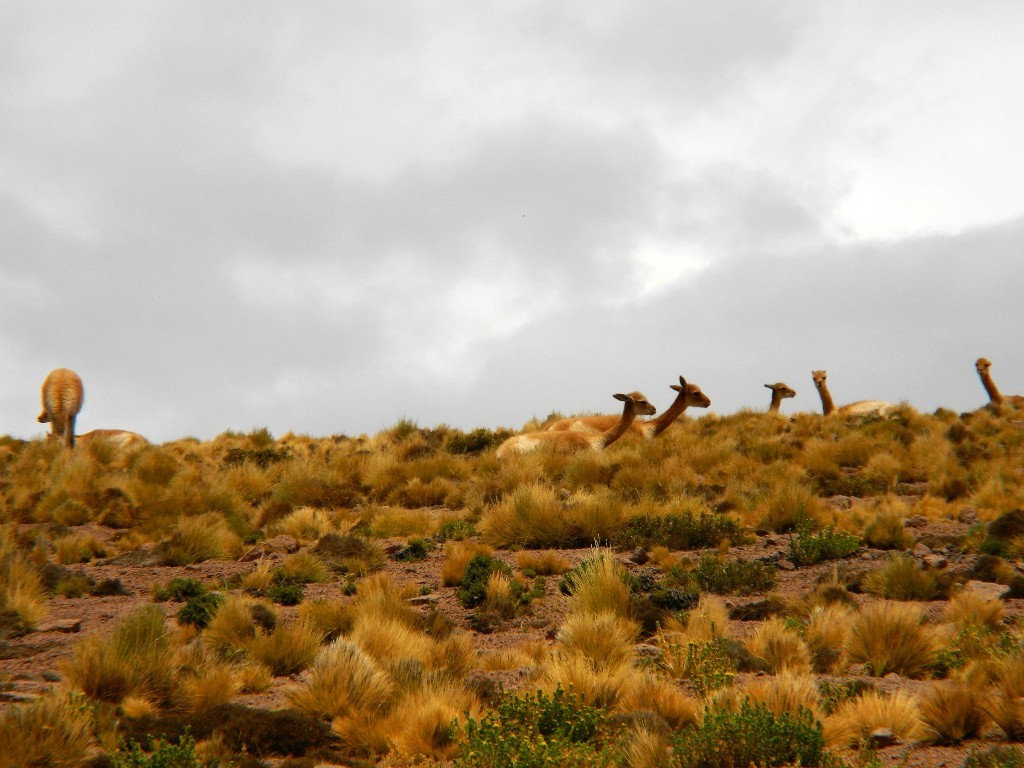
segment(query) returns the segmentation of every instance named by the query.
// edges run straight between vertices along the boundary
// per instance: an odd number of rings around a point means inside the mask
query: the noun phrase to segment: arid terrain
[[[653,441],[629,435],[601,452],[550,449],[497,459],[494,448],[512,433],[424,427],[405,421],[373,437],[274,437],[263,431],[125,449],[107,440],[80,441],[73,450],[45,441],[0,440],[0,765],[192,765],[130,752],[131,742],[164,750],[187,732],[202,765],[534,765],[729,766],[746,734],[762,744],[757,761],[787,765],[794,756],[769,746],[771,733],[809,746],[795,758],[805,764],[949,766],[1020,765],[1024,723],[1024,415],[1011,410],[923,414],[904,404],[885,418],[752,413],[682,418]],[[503,741],[486,728],[513,698],[544,712],[565,691],[595,727],[572,732],[514,717],[500,719]]]

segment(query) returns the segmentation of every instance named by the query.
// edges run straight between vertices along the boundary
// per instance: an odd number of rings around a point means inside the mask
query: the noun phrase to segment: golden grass
[[[808,710],[819,720],[823,719],[820,696],[817,681],[813,675],[800,672],[784,671],[775,676],[759,678],[750,682],[744,690],[752,701],[763,703],[777,715],[786,712],[795,713],[801,708]]]
[[[400,588],[389,574],[379,573],[359,581],[352,609],[361,617],[372,615],[396,619],[411,627],[418,626],[419,613],[409,606],[408,599],[416,593],[415,587]]]
[[[17,550],[12,537],[0,528],[0,610],[14,610],[28,629],[34,629],[45,616],[48,611],[46,590],[38,573],[29,558]]]
[[[611,550],[595,549],[592,555],[581,566],[566,577],[569,582],[571,595],[570,604],[572,611],[595,614],[611,613],[624,617],[630,616],[631,593],[628,578],[628,572],[622,564],[618,562]]]
[[[812,607],[805,628],[804,638],[811,653],[811,664],[816,672],[827,673],[842,667],[842,651],[846,642],[852,610],[849,606],[842,604],[829,604]]]
[[[940,639],[935,627],[925,624],[922,608],[916,604],[895,602],[884,602],[866,606],[856,615],[851,618],[844,651],[852,663],[864,663],[872,675],[883,676],[891,672],[913,678],[926,676],[940,646]]]
[[[635,688],[639,680],[636,670],[631,663],[626,662],[615,665],[598,665],[583,655],[572,653],[553,653],[542,667],[539,687],[548,692],[554,691],[559,686],[567,690],[571,688],[587,704],[601,708],[614,708]]]
[[[194,674],[183,679],[176,698],[188,711],[198,712],[216,705],[230,702],[242,689],[241,681],[232,666],[226,663],[209,663],[196,670]]]
[[[169,565],[184,565],[212,559],[236,559],[241,553],[242,545],[241,538],[230,530],[224,518],[219,513],[208,513],[189,517],[180,517],[170,538],[161,544],[160,551],[162,562]]]
[[[651,673],[638,674],[637,679],[632,687],[624,692],[618,703],[619,710],[625,712],[652,711],[661,717],[675,731],[698,724],[702,716],[702,708],[695,698],[686,693],[672,681]]]
[[[571,567],[571,562],[566,558],[553,551],[536,551],[522,550],[516,554],[517,565],[522,572],[545,576],[550,575],[560,575]]]
[[[360,614],[357,618],[349,638],[361,648],[364,652],[384,665],[404,659],[414,659],[424,664],[431,657],[434,641],[423,633],[397,618],[375,614]]]
[[[83,698],[61,692],[49,692],[32,702],[8,707],[0,715],[0,768],[24,768],[28,766],[46,766],[54,768],[78,768],[86,763],[87,754],[94,743],[92,715]]]
[[[461,685],[448,681],[426,686],[400,699],[382,723],[382,731],[388,734],[388,740],[393,751],[399,755],[410,758],[424,757],[440,761],[449,760],[457,754],[458,746],[456,739],[459,722],[468,717],[479,717],[482,710],[478,700]]]
[[[281,564],[281,569],[285,576],[293,580],[305,583],[320,583],[328,581],[331,575],[330,571],[319,558],[308,552],[300,552],[287,557]]]
[[[690,613],[687,618],[685,633],[688,640],[695,642],[709,642],[730,636],[731,632],[727,609],[723,600],[719,597],[708,594],[702,594],[697,605]]]
[[[324,636],[325,641],[329,642],[350,631],[355,621],[355,609],[350,603],[343,603],[333,600],[315,600],[302,602],[298,608],[298,614],[300,619],[316,629]]]
[[[93,535],[78,533],[73,533],[56,539],[53,543],[55,558],[59,564],[76,564],[89,561],[98,556],[104,556],[106,551],[106,545]]]
[[[923,727],[916,698],[906,692],[898,691],[890,695],[883,694],[876,691],[867,691],[860,696],[843,703],[836,711],[824,721],[826,740],[832,745],[855,746],[873,731],[880,728],[890,729],[896,737],[904,741],[913,741],[923,736]]]
[[[945,745],[956,745],[967,739],[977,738],[988,721],[983,707],[981,694],[976,688],[956,682],[935,686],[920,703],[919,710],[923,726],[923,738],[930,743]]]
[[[376,661],[356,644],[344,639],[339,639],[319,651],[302,682],[286,690],[286,697],[290,704],[298,710],[317,717],[343,717],[354,710],[381,713],[389,705],[395,686]]]
[[[469,541],[449,541],[445,543],[444,554],[444,559],[441,566],[441,581],[446,586],[456,586],[461,584],[467,568],[472,558],[479,554],[490,556],[494,552],[493,548],[487,545]]]
[[[747,649],[756,657],[766,662],[773,673],[787,671],[793,673],[809,673],[811,668],[811,653],[807,645],[799,635],[787,628],[785,622],[777,617],[773,617],[762,623],[746,642]]]
[[[338,527],[331,515],[325,510],[308,506],[302,506],[268,526],[268,535],[273,536],[281,534],[291,535],[296,539],[302,541],[313,541],[330,532],[338,532]]]
[[[606,612],[599,613],[575,612],[567,617],[560,629],[557,637],[562,647],[567,653],[583,655],[599,666],[615,666],[632,659],[636,640],[639,634],[639,624],[616,613]]]
[[[257,626],[253,619],[252,610],[256,601],[248,597],[239,595],[229,595],[211,619],[204,633],[205,642],[219,655],[227,658],[243,655],[257,636],[258,632]]]
[[[288,624],[279,624],[270,634],[258,635],[248,643],[248,649],[254,659],[271,669],[275,676],[292,675],[305,669],[313,660],[320,646],[323,636],[319,631],[305,622],[297,621]]]
[[[486,543],[496,546],[548,547],[566,543],[571,536],[563,506],[554,489],[539,483],[518,487],[501,501],[485,510],[478,524],[478,528]]]
[[[258,592],[262,592],[272,585],[274,576],[274,568],[270,561],[261,559],[253,569],[242,576],[240,585],[242,589]]]
[[[999,629],[1005,614],[1005,609],[1001,600],[988,598],[971,591],[961,590],[954,595],[945,608],[944,615],[946,620],[953,623],[958,629],[976,628],[987,631],[993,631]]]

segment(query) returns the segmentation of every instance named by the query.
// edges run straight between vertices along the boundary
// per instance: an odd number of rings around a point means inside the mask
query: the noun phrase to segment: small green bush
[[[737,540],[741,535],[740,525],[728,515],[704,512],[696,515],[689,511],[680,514],[656,515],[638,515],[629,520],[624,530],[613,538],[613,545],[629,548],[641,546],[648,547],[657,544],[663,545],[672,550],[690,550],[718,546],[724,539]]]
[[[443,522],[439,527],[439,535],[445,540],[463,540],[477,533],[474,526],[470,521],[462,519],[454,519]]]
[[[478,428],[467,433],[455,432],[448,435],[444,442],[444,449],[450,454],[478,454],[490,448],[499,444],[512,434],[505,430],[494,431],[484,428]]]
[[[153,591],[153,599],[158,602],[164,602],[169,600],[184,601],[207,594],[209,589],[199,580],[192,578],[173,578],[164,586],[155,585]]]
[[[432,547],[431,543],[425,539],[421,538],[413,538],[408,541],[405,546],[398,550],[393,556],[395,560],[404,562],[419,561],[427,558]]]
[[[120,745],[117,751],[109,755],[111,768],[218,768],[221,764],[217,758],[201,762],[195,753],[195,741],[187,729],[175,745],[161,738],[154,739],[150,736],[146,752],[136,741]]]
[[[808,710],[801,708],[794,714],[786,711],[776,716],[766,705],[745,700],[737,711],[706,711],[703,723],[697,728],[685,729],[674,737],[670,766],[674,768],[748,768],[752,765],[763,766],[799,765],[808,768],[821,765],[828,760],[822,726]]]
[[[219,594],[208,592],[207,593],[190,598],[181,609],[177,612],[176,617],[180,624],[190,624],[203,629],[207,626],[220,605],[224,602],[224,598]]]
[[[265,597],[275,603],[282,605],[296,605],[302,601],[304,594],[304,589],[302,584],[298,583],[276,583],[267,588],[264,592]]]
[[[722,561],[712,555],[704,555],[693,569],[686,576],[686,580],[700,590],[720,594],[746,595],[769,590],[774,587],[777,579],[776,570],[773,564],[761,561],[746,562],[738,560]],[[674,570],[671,575],[678,578],[680,571]]]
[[[550,696],[540,691],[533,695],[528,694],[522,698],[510,695],[504,696],[495,709],[479,720],[468,718],[465,727],[462,754],[455,762],[456,768],[546,768],[550,766],[589,767],[614,765],[612,747],[602,739],[605,716],[601,710],[586,705],[573,694],[558,688]]]
[[[1024,752],[1018,747],[1007,745],[1003,746],[997,745],[980,752],[972,748],[963,764],[963,768],[1024,768]]]
[[[502,562],[484,554],[478,554],[473,557],[466,569],[461,586],[456,592],[456,596],[464,608],[471,608],[480,605],[485,598],[488,580],[493,572],[499,572],[511,576],[512,572],[510,568]]]
[[[831,525],[823,531],[815,532],[813,524],[809,519],[798,524],[796,534],[789,539],[790,558],[794,564],[800,566],[813,565],[824,561],[839,559],[854,554],[860,545],[860,539],[856,534],[836,532]]]

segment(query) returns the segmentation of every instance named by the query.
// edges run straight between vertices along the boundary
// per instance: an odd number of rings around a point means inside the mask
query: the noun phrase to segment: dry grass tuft
[[[201,711],[216,705],[230,702],[241,689],[241,681],[229,663],[211,663],[203,666],[182,681],[177,699],[182,703],[186,710],[194,712]]]
[[[987,697],[985,707],[988,715],[1010,740],[1019,741],[1024,739],[1024,657],[1018,653],[1005,658],[997,667],[995,676],[996,682],[994,695]]]
[[[242,544],[241,538],[230,530],[223,516],[217,513],[208,513],[190,517],[179,517],[176,529],[170,538],[159,545],[158,552],[162,563],[166,565],[185,565],[212,559],[235,559],[241,554]]]
[[[382,729],[387,735],[393,751],[402,756],[411,758],[422,757],[442,761],[451,759],[459,751],[456,739],[459,721],[467,716],[478,717],[482,708],[476,698],[463,687],[452,682],[426,686],[399,700],[382,724]]]
[[[495,546],[548,547],[567,543],[571,536],[562,503],[553,489],[538,483],[518,487],[498,503],[488,508],[481,517],[478,528],[485,541]]]
[[[351,604],[338,602],[333,600],[317,600],[313,601],[305,601],[299,605],[298,612],[300,620],[304,621],[317,630],[323,635],[325,642],[330,642],[352,630],[355,620],[355,609]]]
[[[343,717],[354,711],[380,713],[387,707],[394,692],[394,685],[377,663],[356,644],[344,639],[339,639],[319,651],[302,682],[287,690],[285,695],[291,705],[300,711],[316,717]]]
[[[597,614],[609,612],[627,618],[630,613],[630,597],[629,574],[623,565],[619,563],[610,550],[596,549],[595,554],[566,576],[571,594],[571,611]]]
[[[109,636],[91,635],[82,639],[75,648],[71,657],[62,666],[67,679],[78,690],[95,699],[117,703],[130,695],[145,697],[157,702],[168,702],[175,684],[176,666],[169,633],[165,625],[165,618],[161,607],[149,605],[136,610],[116,625]]]
[[[268,535],[273,536],[281,534],[291,535],[296,539],[302,541],[314,541],[331,532],[338,532],[338,528],[330,514],[325,510],[313,507],[305,506],[296,509],[281,519],[268,526]]]
[[[93,735],[93,718],[87,703],[79,696],[58,692],[50,692],[29,703],[7,707],[0,715],[0,768],[24,768],[28,766],[45,766],[55,768],[78,768],[86,763],[87,756],[95,741]]]
[[[811,654],[807,645],[799,635],[788,629],[785,622],[774,616],[760,625],[755,632],[746,642],[747,649],[756,657],[765,661],[773,673],[787,671],[793,673],[809,673],[811,668]]]
[[[253,658],[270,668],[275,676],[282,676],[295,674],[306,668],[313,660],[320,646],[323,636],[319,630],[302,621],[296,621],[289,624],[280,624],[269,634],[258,635],[248,643],[248,648]]]
[[[864,664],[871,674],[882,677],[892,671],[906,677],[917,678],[927,674],[940,647],[940,641],[936,628],[925,624],[922,609],[914,603],[885,602],[866,606],[851,619],[844,651],[851,662]]]
[[[553,551],[543,551],[539,552],[523,550],[516,554],[518,568],[524,573],[543,576],[552,575],[559,575],[571,568],[571,561]]]
[[[703,593],[700,598],[697,607],[691,611],[687,618],[685,633],[688,639],[693,642],[709,642],[730,636],[730,626],[727,609],[723,600],[719,597]]]
[[[244,655],[252,642],[257,636],[259,631],[253,617],[253,609],[257,602],[249,597],[230,594],[211,619],[203,634],[206,644],[219,655],[225,658],[232,658]]]
[[[47,613],[47,597],[44,585],[30,559],[17,549],[17,544],[11,532],[0,526],[0,611],[7,610],[15,611],[24,625],[30,629],[34,629]]]
[[[449,541],[445,543],[444,553],[445,557],[441,567],[441,575],[442,583],[447,586],[456,586],[461,584],[470,561],[478,554],[491,556],[494,549],[487,545],[466,541]]]
[[[423,664],[430,658],[434,647],[433,640],[418,630],[397,618],[371,613],[359,615],[349,636],[350,640],[355,643],[367,654],[382,664],[386,665],[406,659],[413,659]]]
[[[953,596],[945,610],[945,620],[952,622],[959,629],[975,628],[987,631],[998,630],[1006,611],[1001,600],[988,598],[971,591],[962,590]]]
[[[633,655],[634,645],[639,633],[639,624],[614,613],[607,612],[596,614],[585,612],[576,612],[567,617],[558,633],[558,638],[563,649],[570,654],[581,654],[599,666],[613,666],[629,661]]]
[[[635,667],[630,663],[623,663],[615,665],[599,666],[582,654],[553,653],[542,667],[539,687],[547,692],[551,692],[560,686],[566,690],[571,690],[581,697],[584,702],[592,706],[609,709],[617,707],[621,701],[631,693],[639,682]]]
[[[846,746],[855,746],[875,730],[881,728],[892,730],[896,737],[905,741],[917,740],[923,732],[917,701],[913,696],[902,691],[887,695],[871,690],[858,697],[843,703],[834,714],[825,720],[825,733],[827,741],[831,744]]]
[[[976,738],[981,732],[987,720],[982,704],[980,692],[973,687],[958,682],[934,687],[920,704],[920,714],[923,724],[924,739],[934,744],[947,745],[956,745],[967,739]]]
[[[807,619],[804,638],[811,652],[811,664],[815,671],[821,673],[828,673],[840,667],[842,663],[842,652],[848,635],[850,618],[853,612],[851,608],[841,603],[813,607]]]
[[[632,688],[624,693],[619,702],[619,709],[624,712],[652,711],[659,715],[673,730],[678,730],[698,724],[701,718],[702,708],[694,697],[686,693],[673,682],[653,674],[642,674]]]
[[[785,712],[796,713],[800,707],[813,713],[817,720],[823,719],[820,694],[814,675],[785,671],[776,676],[756,679],[745,688],[745,692],[753,701],[763,703],[777,715]]]

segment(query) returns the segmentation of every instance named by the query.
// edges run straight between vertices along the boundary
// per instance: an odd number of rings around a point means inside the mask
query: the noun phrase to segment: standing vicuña
[[[60,368],[51,372],[44,381],[41,392],[43,410],[37,419],[39,423],[51,423],[50,439],[62,438],[68,448],[74,447],[74,430],[76,418],[83,404],[84,393],[81,378],[74,372],[65,368]]]
[[[656,411],[643,394],[636,392],[628,394],[614,394],[615,398],[624,402],[623,414],[608,431],[597,433],[587,433],[568,431],[538,431],[526,433],[509,438],[498,447],[496,455],[501,458],[513,453],[526,453],[534,450],[543,445],[552,445],[562,450],[575,451],[586,449],[600,450],[608,446],[628,430],[638,413],[645,415],[653,415]]]
[[[673,423],[689,406],[707,408],[712,403],[696,384],[688,384],[681,375],[678,384],[669,386],[678,393],[672,404],[658,418],[641,421],[633,421],[629,428],[630,434],[639,434],[649,441],[659,435]],[[618,417],[610,415],[599,415],[563,418],[547,427],[547,431],[568,431],[597,434],[617,424]]]

